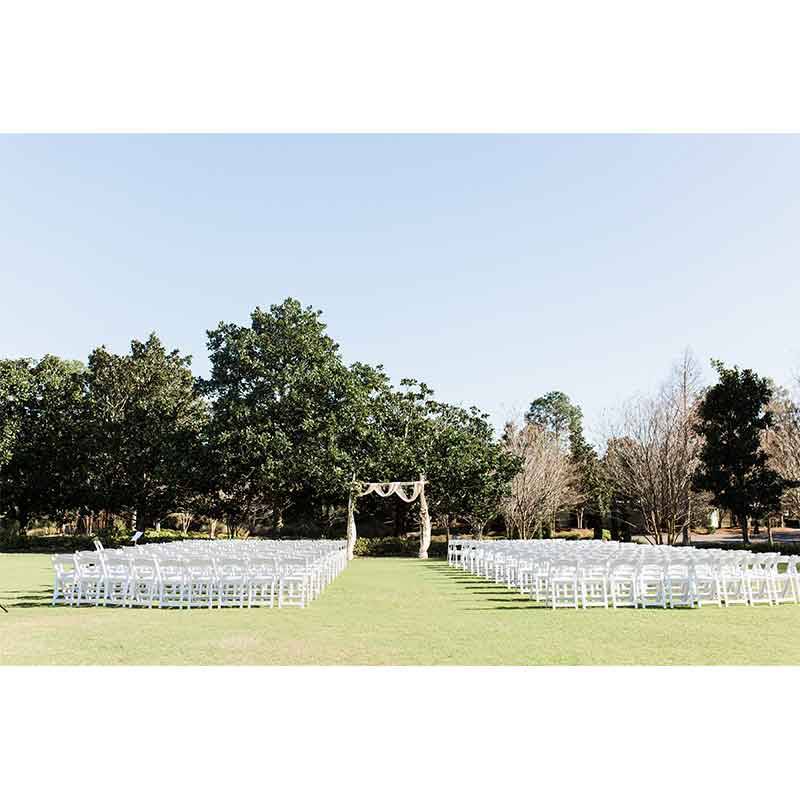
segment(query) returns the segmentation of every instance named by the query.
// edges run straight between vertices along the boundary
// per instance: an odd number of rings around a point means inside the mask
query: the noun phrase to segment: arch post
[[[348,502],[347,523],[347,554],[348,560],[354,559],[354,549],[357,537],[357,531],[354,513],[355,511],[355,494],[354,496],[355,473],[353,476],[353,484],[350,489]]]
[[[425,475],[423,472],[420,476],[421,489],[420,494],[420,540],[419,559],[428,559],[428,551],[431,540],[431,521],[425,491]]]

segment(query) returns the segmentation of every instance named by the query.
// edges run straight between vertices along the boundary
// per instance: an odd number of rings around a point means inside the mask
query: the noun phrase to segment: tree
[[[594,519],[595,531],[601,531],[603,518],[608,510],[608,494],[601,466],[595,449],[585,438],[583,428],[583,416],[581,408],[572,402],[566,394],[560,391],[553,391],[534,400],[531,404],[525,418],[527,422],[538,425],[551,432],[564,447],[568,447],[574,468],[574,490],[575,510],[578,528],[583,528],[585,515],[588,511]]]
[[[299,497],[335,498],[342,502],[347,495],[369,412],[368,399],[374,386],[381,384],[380,372],[358,365],[349,370],[342,362],[336,343],[328,336],[319,312],[290,298],[268,310],[254,309],[249,327],[224,322],[207,334],[212,368],[210,379],[204,385],[212,406],[211,445],[217,460],[217,472],[225,515],[230,528],[251,528],[269,515],[277,528],[281,527],[284,514]]]
[[[5,513],[15,519],[24,534],[33,516],[45,514],[61,520],[66,510],[76,502],[81,488],[80,422],[84,400],[84,378],[81,364],[46,355],[38,361],[27,359],[0,362],[0,509],[0,513]]]
[[[0,471],[9,463],[15,452],[25,407],[31,392],[31,367],[32,363],[30,359],[2,359],[0,363]]]
[[[768,379],[760,377],[750,369],[729,368],[719,361],[712,361],[719,377],[718,382],[709,389],[699,405],[695,431],[705,439],[700,454],[700,465],[694,480],[694,488],[710,492],[716,504],[733,512],[740,522],[744,542],[749,544],[749,518],[778,510],[782,494],[791,485],[768,465],[768,456],[762,446],[762,437],[772,424],[772,414],[768,408],[773,392]]]
[[[583,437],[582,426],[582,412],[579,406],[572,403],[567,395],[560,391],[552,391],[532,401],[524,421],[538,426],[552,433],[559,439],[563,439],[565,443],[571,443],[574,437]]]
[[[102,347],[91,352],[87,375],[88,390],[86,420],[89,477],[91,491],[88,503],[93,510],[106,509],[116,513],[132,513],[132,527],[144,527],[147,520],[158,522],[169,512],[178,511],[199,491],[206,452],[203,439],[208,417],[207,408],[190,369],[191,359],[175,350],[168,352],[154,333],[144,342],[132,340],[130,354],[116,356]]]
[[[572,459],[575,470],[575,480],[577,504],[576,508],[578,528],[584,528],[584,515],[588,512],[594,520],[595,535],[602,530],[602,522],[611,511],[611,496],[612,492],[605,464],[598,456],[594,447],[586,442],[580,442],[572,454]]]
[[[785,391],[776,394],[770,404],[769,409],[772,419],[772,426],[766,430],[763,439],[764,448],[769,458],[768,464],[779,473],[786,483],[781,502],[781,513],[796,518],[800,518],[800,407]]]
[[[693,505],[693,478],[699,459],[700,439],[694,427],[699,387],[693,361],[686,355],[656,396],[636,398],[627,404],[617,422],[610,431],[604,461],[609,482],[618,500],[635,511],[648,538],[655,543],[673,544],[691,528]]]
[[[492,518],[498,514],[500,501],[508,493],[511,480],[520,467],[519,459],[507,451],[497,439],[486,415],[474,407],[467,410],[443,403],[436,403],[431,408],[433,415],[431,429],[432,446],[425,473],[431,476],[433,511],[445,521],[449,540],[450,520],[463,518],[481,538]]]
[[[459,519],[468,521],[480,536],[498,510],[500,498],[507,492],[508,482],[517,468],[515,459],[507,453],[496,437],[486,415],[475,408],[466,409],[433,400],[433,391],[425,384],[411,379],[404,379],[397,390],[383,381],[371,396],[372,410],[358,449],[361,458],[357,473],[360,478],[372,481],[415,480],[423,473],[427,478],[426,495],[432,512],[444,525],[449,535],[450,527]],[[406,518],[416,507],[394,498],[395,533],[404,533]],[[420,552],[423,558],[428,549],[423,536]]]
[[[507,452],[517,460],[520,468],[511,482],[509,495],[504,498],[502,506],[509,530],[522,538],[541,535],[544,529],[548,528],[559,511],[576,504],[575,467],[556,432],[541,425],[529,422],[521,426],[510,421],[505,428],[503,439]]]

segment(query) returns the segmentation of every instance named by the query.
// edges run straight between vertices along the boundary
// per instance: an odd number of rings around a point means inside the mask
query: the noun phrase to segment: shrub
[[[704,542],[692,541],[693,546],[700,548],[710,548],[726,550],[748,550],[755,553],[759,553],[776,552],[785,555],[800,555],[800,542],[782,542],[776,541],[771,548],[767,542],[760,542],[751,544],[747,546],[742,542]]]
[[[354,550],[355,556],[366,557],[417,557],[419,552],[419,540],[415,538],[406,539],[399,537],[381,537],[377,538],[357,538]],[[447,557],[447,546],[446,541],[432,540],[429,549],[428,554],[430,558]]]

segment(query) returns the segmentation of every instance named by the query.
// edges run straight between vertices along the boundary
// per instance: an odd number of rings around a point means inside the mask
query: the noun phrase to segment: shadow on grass
[[[639,613],[644,612],[696,612],[700,609],[681,606],[674,608],[667,608],[653,607],[641,608],[623,607],[615,608],[611,605],[607,608],[601,607],[578,608],[562,607],[554,609],[548,605],[538,604],[520,597],[519,602],[524,602],[528,604],[524,606],[498,605],[466,608],[461,610],[468,611],[494,611],[498,610],[509,611],[549,611],[553,613],[578,613],[582,615],[593,612],[617,612],[621,613],[634,611]],[[502,600],[506,603],[514,601],[510,600]],[[500,597],[492,599],[499,601]]]
[[[611,605],[607,608],[600,607],[580,608],[561,608],[553,609],[550,605],[532,600],[511,589],[507,590],[508,595],[498,594],[506,589],[501,585],[487,579],[466,573],[445,563],[423,565],[442,578],[443,582],[458,584],[470,589],[469,594],[477,595],[484,601],[505,604],[468,608],[463,611],[540,611],[563,612],[576,611],[584,613],[595,611],[654,611],[661,612],[684,611],[694,611],[699,610],[683,606],[672,608],[648,607],[648,609],[624,607],[616,609]]]
[[[52,598],[52,589],[47,588],[39,591],[31,590],[26,590],[15,592],[6,592],[0,596],[0,605],[3,605],[6,609],[40,607],[49,606]]]

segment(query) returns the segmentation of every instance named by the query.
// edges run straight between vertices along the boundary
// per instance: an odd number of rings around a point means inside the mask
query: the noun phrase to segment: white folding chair
[[[583,608],[598,607],[608,608],[609,604],[608,591],[608,564],[606,560],[587,560],[580,566],[580,581],[581,597]]]
[[[105,550],[103,554],[101,565],[103,574],[102,583],[102,604],[107,605],[123,606],[127,603],[131,578],[130,562],[129,558],[114,551]]]
[[[722,605],[722,593],[720,584],[719,567],[712,558],[703,558],[699,557],[692,563],[692,571],[693,589],[696,603],[698,607],[708,604]]]
[[[182,558],[157,556],[155,560],[158,573],[157,591],[159,608],[171,607],[176,608],[182,608],[187,598],[187,586],[184,579],[184,566]]]
[[[551,609],[562,608],[578,608],[580,595],[578,565],[576,561],[556,561],[551,564],[548,577],[550,592]]]
[[[74,555],[52,555],[51,559],[54,571],[54,577],[52,601],[51,605],[62,604],[67,604],[72,605],[75,591],[76,581],[76,571]]]
[[[748,581],[745,573],[744,554],[730,553],[723,556],[719,562],[719,580],[723,603],[726,607],[738,604],[745,605],[749,603]]]
[[[247,591],[248,607],[256,607],[261,606],[274,607],[276,588],[280,574],[275,558],[258,557],[250,559],[248,564]]]
[[[293,605],[303,607],[307,604],[308,596],[309,580],[305,558],[287,558],[281,563],[282,571],[278,586],[278,607],[289,606]]]
[[[637,578],[637,565],[629,561],[618,561],[611,564],[609,581],[613,608],[628,607],[636,607],[638,603]]]
[[[637,591],[639,603],[642,608],[653,607],[667,608],[665,585],[664,566],[659,563],[645,563],[639,566],[637,578]]]
[[[792,557],[789,556],[779,555],[775,562],[775,572],[773,576],[773,599],[776,604],[791,603],[798,603],[798,598],[797,588],[794,576],[791,569],[792,563]]]
[[[101,601],[103,594],[103,577],[101,556],[98,551],[82,551],[75,554],[75,604],[79,606],[85,603],[96,606]]]
[[[247,582],[247,574],[246,563],[243,559],[227,557],[215,559],[217,586],[217,594],[219,607],[243,607],[245,599]]]
[[[749,603],[753,605],[762,604],[773,605],[773,577],[771,573],[771,567],[778,557],[773,554],[760,555],[756,554],[748,554],[744,560],[746,584]]]
[[[186,608],[195,608],[200,607],[211,608],[218,596],[218,579],[214,561],[210,556],[193,556],[185,559],[184,564],[184,573]]]
[[[693,608],[695,604],[694,588],[691,569],[688,563],[675,562],[667,565],[664,574],[666,589],[667,601],[670,608],[681,606]]]
[[[159,574],[154,556],[145,554],[139,555],[138,553],[131,558],[131,578],[128,599],[128,606],[152,607],[158,596],[159,584]],[[141,551],[145,548],[136,548]]]

